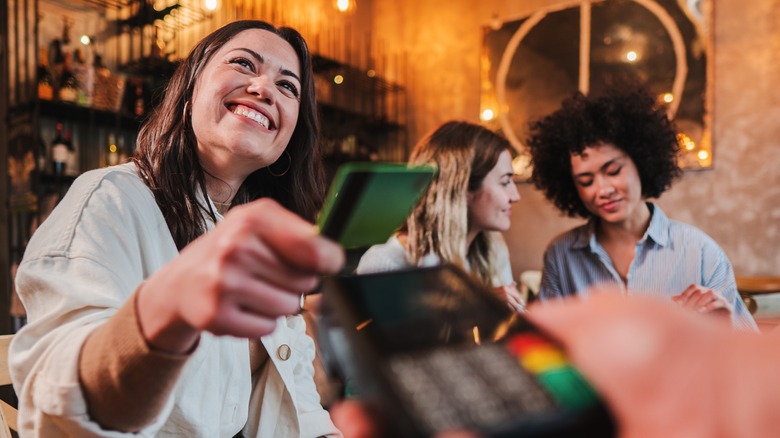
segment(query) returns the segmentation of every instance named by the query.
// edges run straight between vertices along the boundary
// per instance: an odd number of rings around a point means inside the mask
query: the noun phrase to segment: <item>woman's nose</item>
[[[607,179],[602,179],[598,184],[598,195],[604,197],[612,195],[615,191],[614,187]]]
[[[517,202],[521,200],[521,196],[517,188],[517,186],[514,182],[510,184],[511,188],[510,197],[510,202],[513,203]]]
[[[248,86],[247,87],[247,92],[256,96],[270,104],[274,103],[273,85],[270,79],[266,75],[261,75],[256,77],[251,78]]]

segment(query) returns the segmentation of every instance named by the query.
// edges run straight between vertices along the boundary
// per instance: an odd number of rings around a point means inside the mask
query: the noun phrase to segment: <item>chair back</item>
[[[542,272],[539,270],[526,270],[521,273],[520,276],[521,294],[525,300],[526,304],[529,304],[537,299],[540,287]]]
[[[3,400],[0,400],[0,438],[11,438],[11,430],[18,431],[17,424],[17,409],[12,406]],[[8,352],[10,343],[14,335],[0,335],[0,386],[9,385],[12,383],[10,373],[8,358]]]

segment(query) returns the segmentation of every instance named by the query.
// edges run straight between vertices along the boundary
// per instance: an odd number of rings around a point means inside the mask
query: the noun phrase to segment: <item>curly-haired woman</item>
[[[735,327],[755,329],[756,325],[737,293],[732,266],[721,248],[707,235],[693,226],[668,219],[659,206],[647,200],[661,195],[681,173],[677,160],[679,148],[675,128],[664,110],[646,90],[638,87],[627,87],[598,96],[588,96],[578,93],[563,102],[559,110],[532,124],[528,142],[533,165],[532,181],[558,209],[569,216],[586,218],[588,222],[557,237],[546,249],[540,295],[542,299],[558,298],[577,294],[584,295],[591,286],[615,282],[628,293],[644,291],[668,297],[679,304],[701,312],[730,316]]]

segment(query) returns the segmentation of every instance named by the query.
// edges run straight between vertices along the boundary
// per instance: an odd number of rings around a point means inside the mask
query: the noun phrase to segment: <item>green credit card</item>
[[[437,168],[431,166],[410,166],[406,164],[396,163],[354,162],[340,166],[329,189],[324,205],[317,222],[321,234],[338,242],[346,249],[361,248],[380,243],[384,243],[402,224],[432,180]]]

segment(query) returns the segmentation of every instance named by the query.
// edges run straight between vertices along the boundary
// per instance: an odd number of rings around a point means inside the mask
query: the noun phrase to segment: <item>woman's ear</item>
[[[481,193],[481,189],[477,189],[473,190],[467,190],[466,194],[467,207],[470,212],[472,205],[477,200]]]

